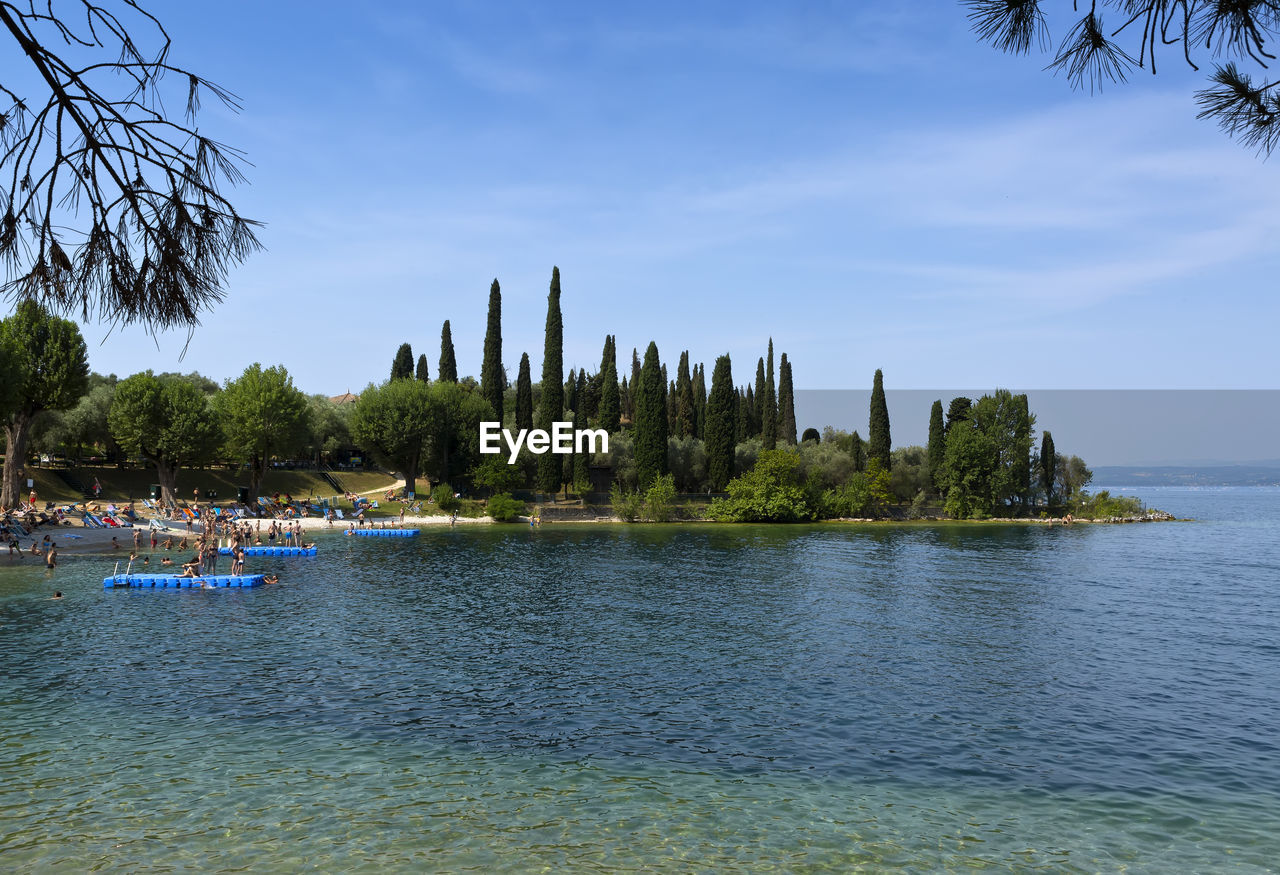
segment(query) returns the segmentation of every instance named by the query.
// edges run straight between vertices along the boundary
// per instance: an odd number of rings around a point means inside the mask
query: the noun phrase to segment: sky
[[[489,285],[497,277],[503,292],[504,362],[513,381],[522,351],[539,372],[548,285],[553,264],[562,272],[566,367],[598,369],[605,334],[616,334],[621,357],[653,340],[672,369],[681,349],[707,364],[729,352],[737,382],[746,382],[769,339],[792,360],[797,389],[867,389],[878,367],[892,390],[971,385],[1055,389],[1277,389],[1277,168],[1196,118],[1192,94],[1204,81],[1169,52],[1160,71],[1092,95],[1043,70],[1048,58],[1008,56],[975,41],[959,2],[451,3],[224,2],[156,5],[173,40],[171,59],[237,93],[244,109],[235,115],[205,100],[200,130],[246,152],[248,184],[231,192],[242,215],[261,221],[264,249],[232,273],[222,302],[191,336],[84,324],[92,369],[122,376],[147,368],[233,378],[249,363],[284,364],[304,392],[334,395],[386,379],[396,348],[407,341],[437,369],[441,323],[449,318],[461,373],[479,374]]]

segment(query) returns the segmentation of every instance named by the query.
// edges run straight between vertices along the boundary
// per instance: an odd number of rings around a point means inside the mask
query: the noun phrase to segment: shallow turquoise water
[[[249,591],[102,591],[112,559],[71,559],[49,579],[43,569],[0,567],[0,866],[7,869],[182,868],[731,870],[982,866],[1092,870],[1266,870],[1280,860],[1280,490],[1151,490],[1144,498],[1197,522],[1065,529],[987,526],[513,528],[425,532],[419,540],[325,538],[320,559],[261,560],[255,567],[280,571],[283,584]]]

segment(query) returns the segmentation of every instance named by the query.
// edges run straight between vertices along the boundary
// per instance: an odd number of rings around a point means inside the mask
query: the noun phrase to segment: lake
[[[420,539],[321,538],[318,559],[251,560],[253,569],[280,572],[281,584],[250,590],[102,590],[115,557],[68,557],[55,573],[0,563],[0,866],[7,870],[118,868],[430,870],[641,869],[648,871],[995,867],[1149,871],[1270,869],[1280,854],[1280,489],[1122,489],[1192,521],[1114,526],[926,525],[481,527],[424,531]]]

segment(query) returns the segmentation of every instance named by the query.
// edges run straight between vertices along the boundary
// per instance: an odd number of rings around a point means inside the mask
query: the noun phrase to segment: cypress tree
[[[1056,473],[1056,453],[1052,436],[1050,432],[1046,431],[1043,433],[1039,461],[1039,475],[1040,483],[1046,494],[1046,505],[1053,505],[1053,490]]]
[[[668,472],[667,447],[666,382],[663,377],[656,343],[651,341],[647,349],[636,390],[635,428],[633,446],[638,483],[641,490],[646,490],[659,477]]]
[[[417,360],[416,372],[415,375],[418,380],[422,382],[429,382],[428,364],[425,354],[420,354]]]
[[[501,308],[501,294],[498,279],[492,281],[489,298],[487,325],[484,343],[481,373],[481,395],[490,403],[497,421],[501,423],[503,419],[503,398],[506,387],[502,361]]]
[[[549,291],[545,332],[543,366],[541,386],[542,394],[537,417],[537,427],[551,433],[554,422],[559,420],[563,413],[563,326],[560,305],[561,289],[559,268],[554,266]],[[552,494],[558,491],[562,482],[563,462],[561,456],[548,452],[537,457],[537,481],[539,490],[545,493]]]
[[[695,370],[693,381],[695,408],[695,435],[700,439],[705,439],[705,429],[706,407],[708,400],[707,388],[705,378],[705,364],[700,363]]]
[[[774,363],[774,351],[771,337],[768,346],[767,369],[762,424],[762,448],[767,450],[776,448],[778,430],[777,403]]]
[[[1030,502],[1033,475],[1031,465],[1031,449],[1033,445],[1032,429],[1034,424],[1034,418],[1029,411],[1029,401],[1026,394],[1013,395],[1011,400],[1015,419],[1013,439],[1011,450],[1011,474],[1015,491],[1014,496],[1025,511]]]
[[[760,432],[759,422],[756,417],[760,407],[752,385],[748,383],[744,392],[742,392],[745,406],[743,426],[744,430],[741,435],[740,442],[758,436]]]
[[[673,431],[674,436],[682,438],[695,435],[696,414],[692,380],[689,364],[689,354],[686,349],[680,356],[676,386],[675,409],[675,427]]]
[[[779,410],[779,436],[787,445],[797,445],[797,429],[794,402],[794,394],[791,365],[785,352],[783,352],[780,361],[778,402]]]
[[[515,423],[516,429],[533,429],[533,405],[530,362],[527,352],[522,354],[518,375],[516,397]]]
[[[641,370],[641,362],[636,348],[633,346],[632,372],[631,375],[631,382],[632,392],[634,393],[638,384]]]
[[[621,379],[619,391],[620,417],[625,416],[629,423],[634,423],[634,394],[626,376]]]
[[[850,453],[853,459],[855,472],[862,472],[866,470],[867,457],[866,452],[866,445],[856,430],[851,434],[850,447]]]
[[[591,457],[589,452],[576,452],[571,455],[572,466],[569,472],[569,479],[579,493],[589,490],[590,479],[589,468]],[[575,430],[586,429],[587,423],[585,405],[580,404],[574,415],[573,419]],[[585,368],[579,372],[579,382],[585,384]],[[578,397],[582,397],[583,392],[580,392]]]
[[[410,344],[406,342],[400,346],[393,360],[390,378],[392,380],[404,379],[412,377],[414,361]]]
[[[735,425],[735,444],[740,443],[754,436],[752,429],[752,421],[754,414],[754,407],[751,398],[751,388],[749,383],[745,393],[740,389],[736,389],[737,401],[737,413]]]
[[[605,348],[602,356],[601,373],[602,380],[599,413],[599,426],[611,434],[619,429],[621,408],[616,362],[616,343],[614,338],[606,335]]]
[[[458,382],[456,361],[449,320],[444,320],[441,337],[441,349],[438,370],[438,380],[444,382]]]
[[[869,460],[878,460],[884,471],[890,470],[891,441],[890,434],[890,424],[883,384],[882,370],[877,369],[874,376],[873,387],[870,404],[868,454]]]
[[[576,413],[579,407],[578,381],[575,369],[571,368],[564,386],[565,402],[564,400],[565,409]]]
[[[735,435],[739,404],[737,391],[733,385],[730,356],[726,354],[718,357],[713,370],[711,394],[708,399],[705,445],[707,457],[707,474],[713,491],[722,492],[734,474],[735,450]]]
[[[931,481],[934,486],[935,491],[941,494],[944,488],[945,474],[944,470],[945,456],[945,426],[941,399],[934,401],[931,409],[928,434],[927,455]]]
[[[765,385],[765,370],[764,357],[758,358],[753,395],[748,395],[753,399],[752,419],[751,417],[752,430],[748,435],[752,437],[761,435],[765,418],[764,407],[764,400],[766,396]]]

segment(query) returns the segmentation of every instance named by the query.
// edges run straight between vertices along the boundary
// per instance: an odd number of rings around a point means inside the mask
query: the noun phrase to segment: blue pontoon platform
[[[313,546],[309,548],[281,546],[253,546],[245,548],[245,556],[306,556],[313,557],[317,555],[317,548]],[[223,547],[218,550],[219,555],[233,555],[230,547]]]
[[[362,529],[348,530],[346,534],[353,535],[371,537],[410,537],[419,535],[420,529],[396,528],[394,529]]]
[[[244,575],[208,575],[192,578],[179,575],[149,575],[132,573],[107,576],[104,580],[104,589],[123,588],[201,588],[206,586],[220,588],[255,587],[264,584],[264,574]]]

